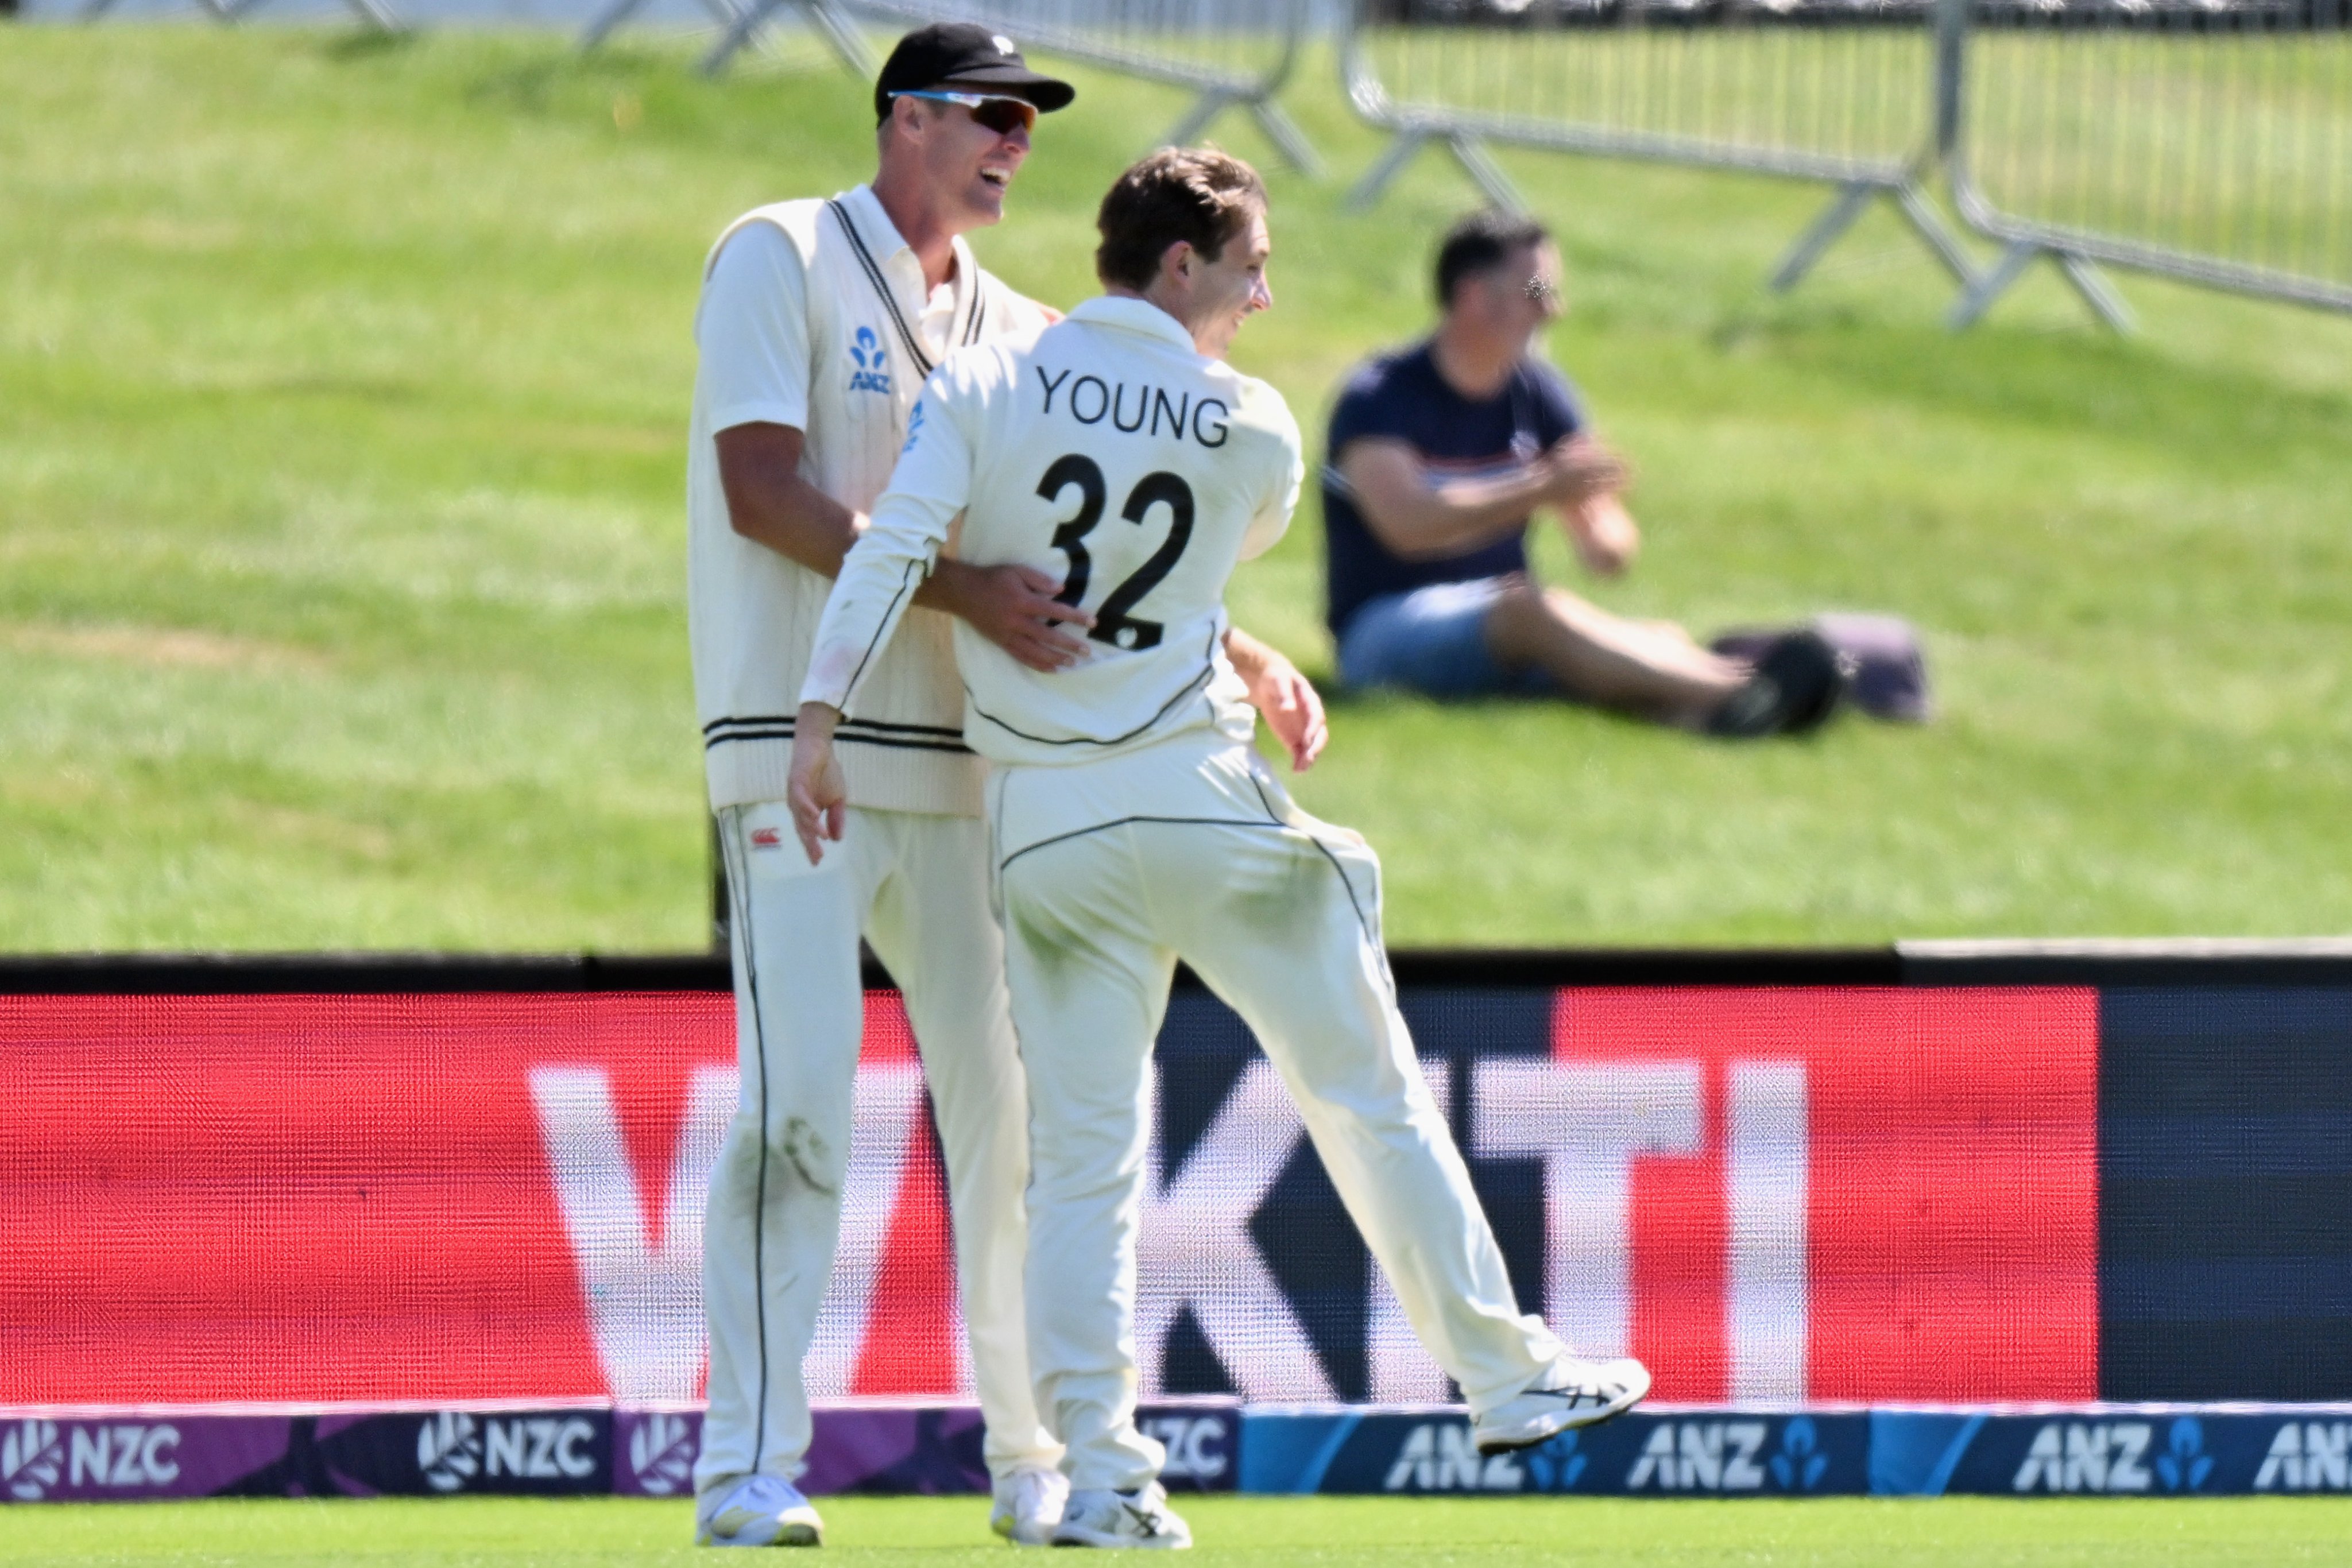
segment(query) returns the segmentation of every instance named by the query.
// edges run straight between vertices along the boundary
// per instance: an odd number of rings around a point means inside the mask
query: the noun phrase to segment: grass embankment
[[[582,63],[559,37],[449,36],[380,44],[290,30],[10,29],[0,60],[0,947],[679,947],[703,940],[704,841],[683,625],[681,470],[698,260],[740,209],[863,178],[872,155],[862,88],[812,57],[706,84],[676,51],[620,49]],[[1841,943],[1947,934],[2299,933],[2352,928],[2340,821],[2351,779],[2352,323],[2134,283],[2146,336],[2108,340],[2045,278],[1962,339],[1937,325],[1948,286],[1888,218],[1874,216],[1798,295],[1766,297],[1758,280],[1823,197],[1816,189],[1602,162],[1506,154],[1516,180],[1561,232],[1574,309],[1551,345],[1640,469],[1648,555],[1602,602],[1709,629],[1842,607],[1899,611],[1927,629],[1946,716],[1924,732],[1845,723],[1813,744],[1727,747],[1562,707],[1351,702],[1301,800],[1370,834],[1390,866],[1390,933],[1401,944]],[[1432,154],[1370,215],[1342,211],[1345,183],[1378,152],[1319,70],[1301,76],[1291,104],[1341,177],[1318,186],[1279,170],[1244,121],[1218,129],[1274,174],[1278,309],[1244,336],[1240,360],[1284,388],[1310,430],[1350,362],[1423,327],[1427,249],[1470,188]],[[1173,93],[1087,74],[1078,107],[1051,120],[985,258],[1019,287],[1065,305],[1087,291],[1092,204],[1112,173],[1181,107]],[[1312,503],[1286,544],[1237,580],[1236,617],[1328,670]]]

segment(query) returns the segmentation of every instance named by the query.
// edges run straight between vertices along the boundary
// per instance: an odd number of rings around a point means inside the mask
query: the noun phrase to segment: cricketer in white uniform
[[[908,601],[951,536],[965,562],[1008,562],[1065,574],[1064,599],[1093,611],[1093,657],[1059,673],[1028,670],[958,625],[967,739],[993,764],[988,798],[1012,992],[1032,1110],[1028,1285],[1031,1365],[1045,1421],[1065,1445],[1072,1494],[1057,1543],[1183,1546],[1190,1539],[1155,1480],[1164,1455],[1135,1425],[1135,1236],[1149,1143],[1150,1056],[1179,956],[1247,1021],[1287,1084],[1328,1173],[1433,1357],[1465,1390],[1482,1449],[1517,1448],[1618,1413],[1648,1391],[1638,1362],[1585,1363],[1515,1303],[1505,1264],[1398,1013],[1381,938],[1378,862],[1360,838],[1299,811],[1252,748],[1253,716],[1222,649],[1224,589],[1236,562],[1269,549],[1285,530],[1302,477],[1299,434],[1279,394],[1222,361],[1241,320],[1266,305],[1265,195],[1253,170],[1214,152],[1161,152],[1128,171],[1104,202],[1098,269],[1110,290],[1036,335],[1002,339],[950,355],[927,385],[890,485],[831,592],[803,688],[791,785],[795,824],[812,861],[841,829],[841,774],[827,733],[891,656]]]
[[[784,795],[793,713],[830,571],[884,486],[925,373],[957,345],[1043,327],[1049,317],[979,267],[960,233],[995,219],[1038,108],[1060,108],[1071,89],[1027,69],[1009,42],[982,28],[941,26],[908,35],[876,89],[882,164],[873,187],[756,209],[728,230],[710,254],[696,328],[699,354],[688,471],[690,632],[708,774],[730,883],[741,1096],[715,1166],[705,1221],[704,1287],[710,1346],[708,1411],[697,1468],[698,1540],[714,1545],[816,1544],[823,1526],[795,1487],[813,1433],[804,1372],[845,1387],[860,1345],[816,1341],[825,1302],[850,1308],[878,1281],[880,1234],[852,1239],[865,1253],[835,1275],[863,1018],[860,929],[900,984],[937,1113],[974,1385],[983,1411],[996,1529],[1038,1541],[1060,1516],[1059,1450],[1034,1407],[1021,1294],[1026,1100],[1003,988],[1001,932],[991,912],[981,761],[966,748],[947,613],[917,609],[842,726],[853,827],[842,853],[814,868],[794,850]],[[966,573],[947,605],[1018,629],[1022,595],[1048,609],[1054,580]],[[878,191],[888,193],[913,231],[903,236]]]

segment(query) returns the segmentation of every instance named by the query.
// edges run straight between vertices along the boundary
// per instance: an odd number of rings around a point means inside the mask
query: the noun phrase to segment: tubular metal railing
[[[2004,246],[2002,256],[1967,288],[1953,308],[1953,325],[1971,324],[2039,257],[2051,256],[2111,322],[2126,324],[2121,304],[2087,272],[2095,262],[2314,307],[2352,311],[2352,0],[2142,0],[2025,5],[2008,0],[1944,0],[1942,30],[1952,52],[1940,148],[1956,204],[1970,229]]]
[[[1196,139],[1222,112],[1238,109],[1250,114],[1289,162],[1306,172],[1318,172],[1321,163],[1310,142],[1276,100],[1302,51],[1309,20],[1309,0],[854,0],[859,11],[907,24],[951,19],[970,21],[1002,30],[1023,46],[1102,66],[1126,75],[1183,88],[1196,94],[1192,107],[1159,140],[1162,145],[1183,145]]]
[[[342,0],[345,5],[364,26],[387,34],[406,30],[407,22],[389,0]],[[196,0],[197,6],[223,24],[236,24],[259,10],[268,0]],[[117,0],[88,0],[76,14],[78,21],[96,21],[111,10]]]
[[[1520,206],[1520,197],[1486,148],[1494,143],[1742,171],[1832,184],[1838,193],[1775,269],[1773,287],[1792,287],[1873,203],[1886,199],[1963,285],[1974,277],[1970,258],[1921,187],[1934,162],[1934,30],[1925,0],[1740,7],[1591,0],[1359,0],[1341,44],[1343,83],[1359,117],[1395,138],[1354,191],[1356,204],[1369,206],[1415,152],[1433,143],[1449,151],[1491,200]]]
[[[1276,100],[1304,47],[1312,0],[702,0],[721,29],[702,64],[706,73],[717,74],[788,9],[825,39],[846,68],[870,77],[876,66],[857,18],[901,27],[944,20],[970,21],[1002,32],[1022,47],[1102,66],[1125,75],[1184,88],[1195,95],[1192,107],[1160,139],[1166,145],[1189,143],[1228,109],[1249,112],[1291,164],[1315,173],[1321,163],[1311,144]],[[646,0],[611,0],[582,34],[581,48],[594,49]]]
[[[1368,204],[1420,148],[1444,146],[1492,200],[1513,206],[1520,198],[1486,148],[1496,143],[1734,170],[1833,183],[1840,193],[1775,270],[1773,287],[1791,287],[1874,200],[1890,199],[1962,286],[1950,323],[1969,326],[2038,258],[2048,256],[2102,320],[2126,331],[2131,313],[2099,269],[2103,264],[2306,306],[2352,310],[2352,0],[1357,0],[1342,47],[1344,85],[1360,118],[1395,138],[1355,192]],[[1939,173],[1966,227],[2004,246],[1999,261],[1979,272],[1925,193]]]
[[[703,66],[715,73],[790,13],[860,75],[876,68],[867,29],[958,17],[998,28],[1024,47],[1189,89],[1194,101],[1161,141],[1186,143],[1229,109],[1248,112],[1293,163],[1314,172],[1320,160],[1276,98],[1336,5],[1341,79],[1357,116],[1393,139],[1351,193],[1368,206],[1421,149],[1447,150],[1493,201],[1523,204],[1488,148],[1507,145],[1759,173],[1834,186],[1833,198],[1775,267],[1773,287],[1793,287],[1874,203],[1888,201],[1962,287],[1950,322],[1972,324],[2033,264],[2046,256],[2109,325],[2128,329],[2130,312],[2099,269],[2110,266],[2306,306],[2352,312],[2352,0],[699,0],[720,32]],[[1964,228],[2002,247],[1981,270],[1927,191],[1941,178]],[[648,0],[604,0],[580,41],[593,49]],[[407,26],[393,0],[341,0],[367,26],[390,31]],[[195,0],[223,23],[250,16],[271,0]],[[81,18],[105,16],[119,0],[82,0]]]

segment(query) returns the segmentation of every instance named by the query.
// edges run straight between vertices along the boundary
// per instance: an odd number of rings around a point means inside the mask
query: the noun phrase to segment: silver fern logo
[[[29,1417],[13,1425],[0,1441],[0,1485],[5,1485],[9,1495],[21,1501],[37,1501],[59,1479],[63,1458],[57,1423]]]
[[[463,1412],[444,1412],[425,1421],[420,1427],[417,1445],[418,1464],[427,1485],[438,1492],[458,1491],[481,1471],[482,1442],[477,1421]]]
[[[696,1453],[689,1423],[681,1416],[656,1413],[635,1428],[629,1443],[629,1461],[641,1490],[651,1496],[670,1496],[681,1490],[689,1483]]]

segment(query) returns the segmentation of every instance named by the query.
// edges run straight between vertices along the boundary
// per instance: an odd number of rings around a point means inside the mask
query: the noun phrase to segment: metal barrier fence
[[[1704,3],[1633,4],[1626,0],[1360,0],[1342,45],[1343,81],[1360,118],[1395,135],[1391,148],[1357,185],[1354,201],[1368,206],[1418,150],[1433,142],[1450,151],[1489,197],[1509,207],[1523,204],[1483,144],[1490,142],[1730,169],[1835,184],[1839,193],[1775,270],[1774,287],[1790,288],[1875,200],[1889,200],[1959,282],[1974,276],[1969,257],[1920,187],[1935,159],[1935,37],[1927,0],[1797,0],[1789,5],[1729,7]]]
[[[1343,47],[1343,79],[1359,117],[1396,138],[1355,192],[1368,204],[1422,146],[1445,146],[1494,201],[1521,204],[1484,145],[1492,142],[1744,171],[1838,184],[1841,193],[1775,271],[1773,287],[1791,287],[1871,202],[1890,198],[1963,287],[1949,319],[1968,327],[2037,258],[2046,256],[2108,325],[2128,330],[2130,312],[2098,271],[2101,262],[2307,306],[2352,310],[2352,0],[1358,0]],[[1966,226],[2006,248],[1981,274],[1926,197],[1924,185],[1940,168]]]
[[[1308,174],[1320,172],[1320,160],[1304,134],[1276,101],[1301,51],[1310,19],[1310,0],[853,0],[859,10],[907,25],[946,19],[967,20],[1002,30],[1032,47],[1190,89],[1197,95],[1192,108],[1159,141],[1161,145],[1184,145],[1195,140],[1215,118],[1231,108],[1247,111],[1289,162]]]
[[[718,73],[787,8],[828,41],[847,68],[870,77],[876,64],[852,14],[898,27],[950,19],[978,23],[1019,39],[1021,46],[1107,67],[1122,74],[1186,88],[1197,95],[1192,107],[1160,140],[1165,145],[1190,143],[1229,108],[1248,111],[1291,164],[1313,174],[1321,162],[1305,135],[1276,101],[1301,51],[1310,19],[1311,0],[702,0],[721,25],[721,35],[702,63],[706,72]],[[592,50],[643,4],[643,0],[612,0],[582,34],[581,47]]]
[[[719,31],[719,38],[700,62],[704,74],[716,75],[724,70],[736,54],[762,42],[781,11],[791,9],[807,28],[824,40],[848,71],[870,78],[877,67],[858,27],[833,0],[699,0]],[[646,0],[613,0],[593,16],[582,34],[578,45],[583,53],[597,49],[614,31],[638,13]]]
[[[1969,325],[2039,256],[2051,256],[2080,287],[2093,260],[2305,305],[2352,311],[2352,0],[2071,0],[2053,6],[2006,0],[1945,0],[1945,32],[1955,47],[1943,155],[1956,204],[1969,227],[2007,248],[1954,306],[1953,325]],[[2086,287],[2095,306],[2121,326],[2120,307]]]
[[[1486,146],[1499,143],[1769,174],[1836,186],[1836,196],[1775,268],[1773,287],[1792,287],[1873,203],[1888,200],[1962,287],[1950,323],[1969,326],[2040,257],[2047,256],[2104,320],[2127,330],[2130,313],[2099,272],[2101,263],[2322,308],[2352,311],[2352,0],[698,0],[721,31],[703,67],[715,73],[789,12],[860,75],[875,68],[866,28],[956,17],[985,23],[1038,49],[1192,89],[1195,102],[1161,140],[1185,143],[1229,108],[1249,111],[1293,164],[1313,172],[1320,161],[1276,98],[1336,4],[1342,79],[1358,117],[1394,138],[1352,193],[1366,206],[1424,146],[1448,150],[1495,202],[1522,204]],[[1982,272],[1926,193],[1940,172],[1966,228],[2004,247]],[[649,0],[604,0],[580,40],[591,49]],[[391,0],[341,0],[368,26],[392,31],[408,25]],[[249,16],[271,0],[194,0],[223,23]],[[85,20],[108,13],[120,0],[81,0]]]
[[[386,33],[404,31],[409,24],[389,0],[343,0],[344,4],[364,26]],[[235,24],[259,10],[268,0],[196,0],[197,6],[223,24]],[[76,14],[76,19],[86,22],[98,20],[112,9],[117,0],[88,0]]]

